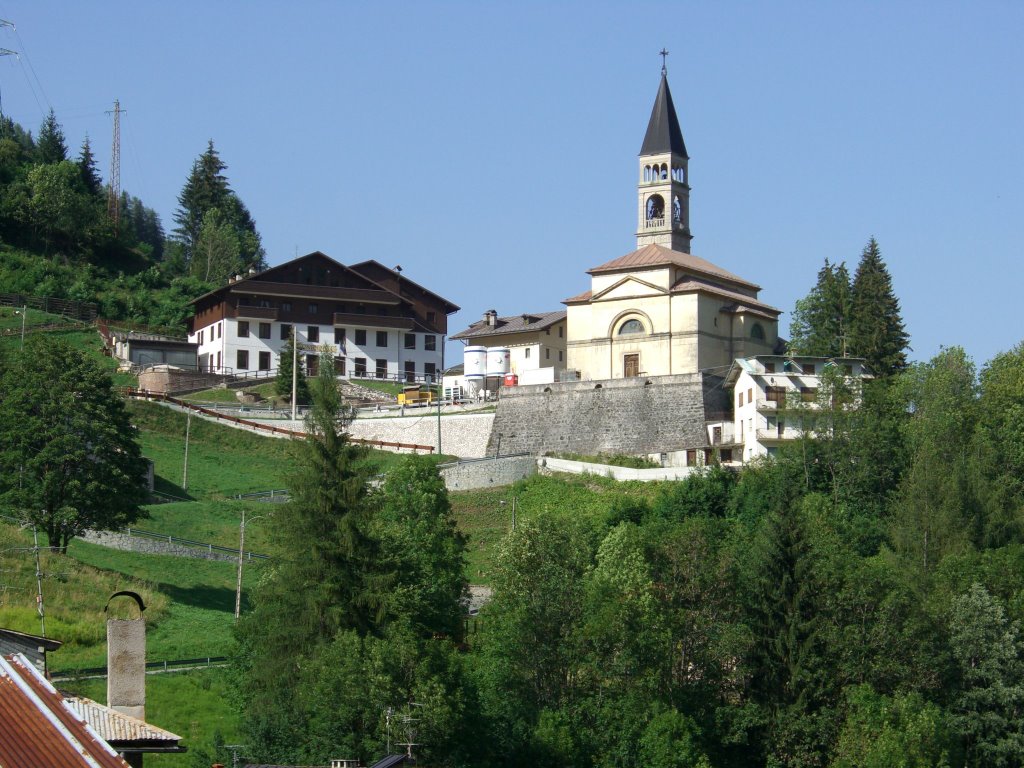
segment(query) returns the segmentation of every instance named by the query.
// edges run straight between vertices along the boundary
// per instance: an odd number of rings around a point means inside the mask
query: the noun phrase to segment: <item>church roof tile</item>
[[[588,270],[591,275],[644,268],[650,268],[671,265],[675,265],[699,273],[731,282],[749,289],[760,290],[759,286],[723,269],[704,259],[681,251],[675,251],[657,244],[649,244],[637,250]]]

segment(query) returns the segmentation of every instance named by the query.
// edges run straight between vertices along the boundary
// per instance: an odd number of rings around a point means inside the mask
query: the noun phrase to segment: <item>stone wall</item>
[[[435,411],[424,410],[422,415],[380,418],[357,418],[350,424],[348,431],[352,437],[367,440],[379,440],[431,446],[437,447],[438,418]],[[483,414],[447,415],[441,417],[441,448],[443,453],[464,458],[478,458],[488,455],[486,450],[494,416],[493,412]]]
[[[440,473],[448,491],[459,491],[508,485],[537,473],[537,460],[532,456],[511,456],[492,459],[482,459],[441,466]]]
[[[593,455],[601,453],[637,455],[704,447],[709,445],[705,422],[719,417],[729,408],[721,377],[697,373],[683,375],[572,382],[502,388],[487,452],[518,453],[566,452]]]
[[[237,553],[229,553],[196,546],[191,546],[148,537],[138,537],[116,532],[87,531],[80,537],[85,541],[114,549],[152,554],[159,554],[207,560],[237,562]]]
[[[230,377],[218,374],[159,366],[146,369],[139,373],[139,390],[157,393],[183,393],[216,387],[230,379]],[[254,381],[239,382],[240,386],[246,383],[254,385],[262,382]]]

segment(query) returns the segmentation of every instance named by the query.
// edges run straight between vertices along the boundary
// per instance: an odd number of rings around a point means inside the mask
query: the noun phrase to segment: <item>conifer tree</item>
[[[819,271],[816,285],[806,297],[798,301],[792,316],[790,328],[790,354],[832,357],[845,356],[846,339],[850,317],[850,279],[845,264],[833,265],[826,259],[824,266]]]
[[[294,354],[293,347],[295,334],[293,325],[292,332],[285,344],[281,348],[274,390],[277,395],[290,397],[292,391],[293,377],[292,371]],[[302,361],[302,356],[298,356],[298,367],[296,377],[296,399],[298,403],[304,404],[309,402],[309,388]]]
[[[91,144],[87,135],[82,144],[77,163],[81,174],[83,184],[86,190],[93,196],[98,198],[102,196],[103,192],[103,186],[102,181],[98,172],[94,156],[91,149]]]
[[[54,111],[51,109],[41,126],[36,144],[38,157],[40,162],[46,164],[56,163],[67,160],[67,150],[64,133],[56,119]]]
[[[194,257],[203,228],[205,218],[210,210],[218,209],[224,221],[229,224],[239,244],[239,259],[242,265],[262,269],[265,265],[265,253],[253,220],[249,211],[231,188],[223,171],[227,168],[210,139],[207,149],[194,163],[189,176],[178,198],[179,207],[174,216],[175,227],[174,236],[183,246],[185,258],[189,261]]]
[[[891,278],[882,259],[877,241],[872,237],[863,252],[852,283],[850,304],[851,308],[848,350],[851,355],[865,358],[876,375],[886,377],[904,369],[907,365],[906,352],[909,340],[900,313],[899,302],[893,291]]]

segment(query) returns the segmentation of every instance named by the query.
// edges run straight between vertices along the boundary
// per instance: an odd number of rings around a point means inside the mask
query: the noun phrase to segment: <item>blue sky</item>
[[[0,16],[18,27],[0,30],[0,47],[20,51],[23,58],[0,57],[0,93],[4,112],[34,131],[52,105],[75,152],[87,132],[107,176],[113,99],[129,111],[122,119],[121,186],[159,211],[167,230],[189,167],[211,137],[228,167],[230,181],[255,216],[271,264],[317,249],[348,263],[373,257],[463,306],[449,330],[460,330],[493,306],[501,315],[561,309],[560,300],[590,287],[585,270],[635,248],[636,159],[657,87],[663,45],[669,50],[669,78],[689,153],[693,252],[762,286],[761,299],[788,312],[810,288],[825,257],[854,266],[869,236],[877,237],[899,296],[915,359],[928,359],[942,346],[963,345],[980,365],[1024,338],[1019,319],[1024,233],[1024,2],[785,2],[647,3],[575,2],[441,3],[255,2],[94,3],[0,0]]]

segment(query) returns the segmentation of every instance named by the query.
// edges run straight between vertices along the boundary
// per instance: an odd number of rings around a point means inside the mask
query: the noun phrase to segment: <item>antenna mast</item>
[[[120,109],[119,100],[115,99],[113,110],[107,111],[107,114],[113,114],[113,137],[108,202],[108,215],[113,222],[115,237],[119,230],[120,200],[120,114],[127,111]]]

